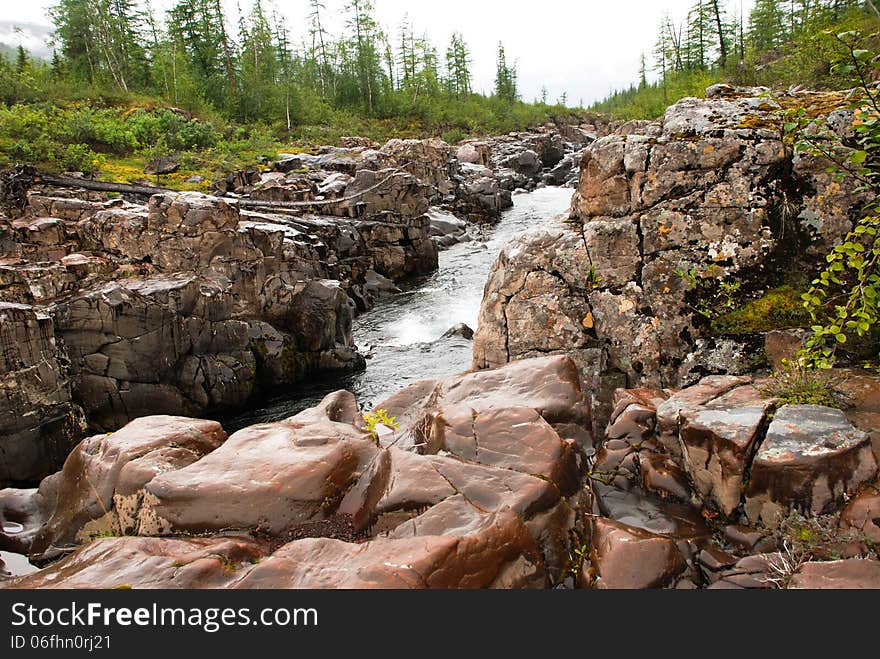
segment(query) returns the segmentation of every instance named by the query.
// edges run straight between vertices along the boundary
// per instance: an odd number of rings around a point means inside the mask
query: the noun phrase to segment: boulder
[[[752,456],[765,426],[767,413],[770,407],[769,403],[763,406],[737,407],[722,409],[707,409],[700,412],[682,428],[680,434],[684,463],[697,491],[705,503],[712,505],[729,518],[736,511],[742,501],[743,487]]]
[[[602,518],[597,518],[593,520],[590,556],[591,569],[595,572],[596,587],[602,589],[639,589],[662,588],[670,585],[686,568],[686,563],[674,540],[660,536],[617,522]]]
[[[836,589],[834,590],[880,589],[880,561],[874,560],[851,559],[847,560],[822,563],[810,562],[803,565],[792,578],[789,588],[794,589],[819,590]]]
[[[746,492],[745,513],[752,522],[760,522],[772,527],[779,525],[790,510],[794,509],[808,515],[824,514],[840,509],[845,497],[855,494],[861,486],[873,479],[877,473],[877,465],[872,452],[869,436],[853,427],[842,411],[811,405],[787,405],[777,412],[767,432],[767,436],[754,459]]]
[[[148,162],[144,169],[144,173],[150,175],[165,175],[174,173],[179,170],[180,164],[178,159],[173,156],[161,156]]]
[[[226,434],[217,422],[155,416],[138,419],[118,432],[89,438],[77,445],[65,462],[61,471],[43,480],[38,490],[0,490],[0,516],[23,525],[23,531],[15,534],[0,534],[0,546],[46,559],[57,556],[64,546],[88,541],[105,535],[150,534],[155,531],[156,522],[146,492],[147,485],[155,478],[194,463],[221,445],[226,439]]]
[[[880,483],[869,487],[852,499],[841,514],[840,521],[841,530],[855,532],[864,536],[867,540],[876,545],[880,545]]]
[[[147,489],[157,523],[156,533],[207,533],[231,528],[258,531],[277,537],[293,532],[305,525],[333,517],[348,487],[357,480],[376,454],[376,446],[363,431],[351,425],[358,417],[356,403],[350,394],[341,393],[328,396],[319,407],[279,423],[254,426],[235,433],[217,451],[186,468],[161,475],[149,483]]]
[[[450,530],[451,520],[441,525],[444,535],[417,534],[410,536],[375,540],[359,545],[326,539],[301,540],[283,547],[248,573],[235,587],[249,589],[281,588],[392,589],[522,587],[541,587],[546,585],[546,575],[532,539],[519,517],[509,510],[487,515],[471,526],[462,526],[455,532]]]
[[[167,538],[117,537],[99,539],[47,568],[33,574],[4,582],[0,579],[0,588],[25,589],[88,589],[92,590],[133,589],[189,590],[196,589],[217,589],[227,587],[268,553],[266,545],[247,536],[226,535],[207,538],[171,539]]]

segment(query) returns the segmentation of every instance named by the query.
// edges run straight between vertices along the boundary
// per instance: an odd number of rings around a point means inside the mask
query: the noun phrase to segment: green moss
[[[807,327],[810,323],[810,317],[803,305],[800,292],[791,286],[784,286],[768,292],[760,298],[749,302],[742,306],[720,316],[712,322],[712,332],[717,335],[741,335],[765,332],[774,330]]]

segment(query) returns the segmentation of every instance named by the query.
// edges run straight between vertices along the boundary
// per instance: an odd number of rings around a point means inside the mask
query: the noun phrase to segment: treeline
[[[695,0],[686,16],[678,20],[667,14],[662,19],[651,57],[643,56],[639,81],[626,89],[614,92],[591,109],[612,114],[622,119],[653,118],[660,116],[668,105],[685,96],[701,96],[707,86],[723,80],[739,84],[830,86],[844,82],[835,79],[830,66],[837,45],[824,31],[833,27],[851,29],[875,21],[880,28],[880,15],[872,1],[846,0],[756,0],[747,17],[739,13],[740,4],[722,0]]]
[[[520,99],[515,65],[508,62],[503,45],[499,44],[495,93],[486,97],[473,90],[471,51],[460,34],[454,33],[441,51],[406,19],[392,36],[379,27],[371,0],[343,0],[329,10],[324,0],[309,0],[309,24],[296,35],[284,17],[261,0],[253,0],[249,12],[227,15],[220,0],[180,0],[163,16],[157,16],[146,2],[133,0],[59,0],[50,11],[56,30],[56,49],[49,65],[6,57],[0,60],[0,97],[7,105],[85,93],[104,98],[135,95],[158,97],[170,104],[200,113],[212,111],[241,124],[260,122],[285,126],[330,124],[339,121],[339,112],[372,119],[406,117],[426,125],[457,128],[466,133],[483,126],[502,130],[548,118],[547,104],[523,104]],[[326,29],[328,12],[341,9],[346,21],[343,34],[333,35]]]

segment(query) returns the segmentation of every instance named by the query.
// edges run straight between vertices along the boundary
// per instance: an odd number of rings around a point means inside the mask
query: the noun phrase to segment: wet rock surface
[[[353,396],[344,391],[330,396],[319,406],[280,423],[253,426],[227,438],[217,423],[155,416],[139,420],[118,432],[81,443],[61,471],[45,480],[38,490],[0,490],[0,509],[8,520],[22,520],[23,533],[1,535],[3,544],[48,561],[59,548],[82,544],[73,554],[35,574],[8,580],[3,587],[147,587],[180,588],[352,587],[396,588],[545,587],[559,583],[580,521],[576,494],[586,462],[574,428],[585,434],[589,419],[574,365],[562,356],[513,365],[500,371],[466,375],[412,387],[384,405],[399,414],[401,426],[380,442],[367,432]],[[230,529],[246,535],[227,538]],[[142,575],[133,565],[150,566]]]

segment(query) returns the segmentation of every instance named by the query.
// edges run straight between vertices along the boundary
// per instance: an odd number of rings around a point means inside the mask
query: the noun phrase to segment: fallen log
[[[42,174],[36,174],[34,183],[45,183],[59,187],[80,188],[93,191],[152,196],[154,194],[179,192],[168,188],[97,181],[56,175]],[[354,201],[365,195],[382,187],[398,175],[406,172],[402,169],[395,169],[387,176],[373,186],[349,196],[330,200],[298,201],[263,201],[239,198],[219,197],[229,204],[244,208],[286,209],[309,208],[337,205]]]

